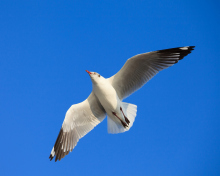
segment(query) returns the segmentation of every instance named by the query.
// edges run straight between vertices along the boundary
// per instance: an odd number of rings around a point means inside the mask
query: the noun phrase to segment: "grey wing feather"
[[[120,71],[108,79],[112,85],[115,89],[118,95],[121,100],[127,97],[134,92],[140,88],[154,76],[160,71],[169,67],[173,65],[186,56],[193,50],[194,46],[185,46],[187,47],[173,48],[164,50],[160,50],[146,53],[137,55],[127,60],[123,67],[119,70]]]
[[[94,128],[97,125],[105,118],[106,114],[105,110],[104,110],[99,101],[96,97],[93,92],[92,92],[88,98],[84,101],[78,104],[72,105],[67,112],[61,129],[58,136],[54,146],[49,157],[51,161],[56,155],[55,161],[60,160],[64,157],[71,151],[73,150],[80,138],[81,138]]]

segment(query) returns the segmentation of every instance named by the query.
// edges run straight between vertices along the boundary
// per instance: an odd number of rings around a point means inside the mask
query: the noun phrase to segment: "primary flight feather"
[[[55,161],[60,160],[68,154],[76,145],[79,139],[83,137],[104,119],[107,114],[108,132],[111,133],[121,133],[129,130],[132,126],[136,116],[137,106],[129,103],[122,102],[123,99],[127,97],[140,88],[160,71],[173,65],[193,51],[194,46],[184,46],[186,47],[173,48],[164,50],[160,50],[137,55],[127,60],[123,67],[116,74],[111,77],[106,79],[96,72],[91,72],[86,70],[92,81],[93,90],[87,99],[80,103],[71,106],[67,112],[59,134],[49,157],[51,161],[55,156]]]

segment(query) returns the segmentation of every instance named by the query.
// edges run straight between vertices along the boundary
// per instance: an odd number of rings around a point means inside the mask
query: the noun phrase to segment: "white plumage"
[[[136,117],[137,107],[138,106],[121,101],[140,88],[160,71],[173,65],[190,53],[193,50],[194,46],[187,46],[185,47],[168,49],[155,51],[137,55],[127,60],[127,61],[118,73],[107,79],[95,72],[88,72],[92,81],[93,91],[86,100],[78,104],[72,105],[67,112],[63,124],[49,158],[52,160],[56,155],[55,161],[62,159],[66,155],[75,147],[79,139],[83,137],[104,119],[106,115],[108,116],[107,120],[108,124],[108,132],[113,134],[128,131],[132,126]]]

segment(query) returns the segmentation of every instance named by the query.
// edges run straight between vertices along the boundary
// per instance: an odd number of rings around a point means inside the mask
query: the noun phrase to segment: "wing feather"
[[[90,131],[104,119],[106,115],[105,111],[96,97],[93,92],[92,92],[88,98],[84,101],[78,104],[72,105],[67,112],[63,123],[54,146],[49,157],[51,161],[55,157],[55,161],[60,160],[64,157],[71,151],[73,150],[80,138],[84,136]]]
[[[118,95],[121,100],[127,97],[134,92],[140,88],[154,76],[160,71],[169,67],[173,65],[186,56],[193,50],[194,46],[188,46],[184,47],[178,48],[173,48],[164,50],[160,50],[146,53],[137,55],[127,60],[123,67],[119,70],[120,71],[108,79],[115,89]]]

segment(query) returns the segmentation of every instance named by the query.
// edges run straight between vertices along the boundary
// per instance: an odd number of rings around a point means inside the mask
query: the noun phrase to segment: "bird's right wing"
[[[154,76],[160,71],[169,67],[173,65],[190,53],[193,50],[194,46],[185,46],[187,47],[174,48],[162,50],[155,51],[137,55],[127,60],[123,67],[119,70],[120,71],[108,79],[109,81],[115,89],[117,93],[117,94],[121,100],[125,98],[140,88]]]
[[[76,145],[79,139],[83,137],[85,135],[90,131],[105,118],[106,114],[106,113],[99,101],[96,97],[93,92],[92,92],[88,98],[84,101],[78,104],[72,105],[67,112],[65,118],[58,136],[49,158],[50,158],[51,161],[56,155],[55,161],[60,160],[71,151],[73,150],[73,149]]]

